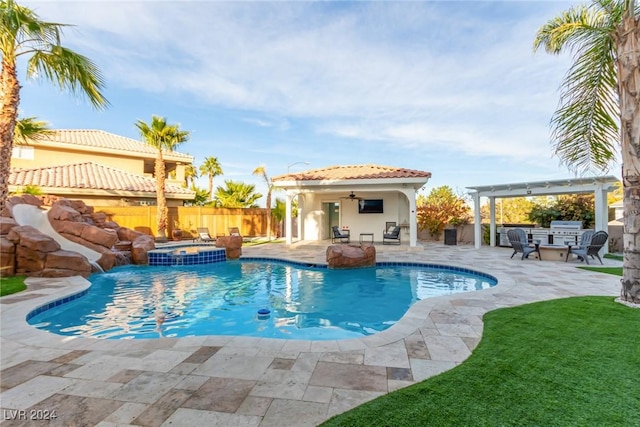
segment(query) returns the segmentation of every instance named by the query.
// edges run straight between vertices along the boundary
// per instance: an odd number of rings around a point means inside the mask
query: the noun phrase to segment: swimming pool
[[[397,322],[414,303],[426,298],[454,293],[486,289],[498,283],[492,276],[464,269],[423,264],[379,263],[376,267],[341,270],[276,260],[250,259],[191,266],[144,267],[136,266],[117,267],[106,273],[90,276],[92,285],[83,295],[35,310],[28,317],[28,322],[37,328],[63,335],[117,339],[227,335],[316,340],[344,339],[366,336],[385,330]]]

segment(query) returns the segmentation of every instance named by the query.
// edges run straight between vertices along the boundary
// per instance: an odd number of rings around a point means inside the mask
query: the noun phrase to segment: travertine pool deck
[[[469,356],[481,338],[483,314],[494,309],[538,301],[582,295],[620,295],[620,277],[577,269],[579,262],[564,262],[510,259],[512,249],[483,247],[479,250],[466,245],[448,246],[436,241],[417,248],[376,245],[377,261],[399,261],[432,263],[470,268],[496,276],[500,283],[492,289],[424,300],[414,305],[398,323],[388,330],[366,338],[334,341],[308,341],[216,336],[146,340],[104,340],[58,336],[29,326],[25,320],[27,313],[44,303],[87,287],[84,279],[29,279],[28,291],[0,298],[0,405],[2,426],[314,426],[333,416],[386,393],[421,381],[458,365]],[[324,264],[326,245],[300,243],[289,247],[282,243],[243,248],[243,256],[263,256]],[[616,261],[604,259],[606,265],[622,265]],[[31,418],[45,418],[55,413],[56,419],[36,420]]]

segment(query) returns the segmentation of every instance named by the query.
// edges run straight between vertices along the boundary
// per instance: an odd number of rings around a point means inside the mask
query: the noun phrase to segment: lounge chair
[[[332,243],[338,242],[343,243],[349,243],[350,241],[350,234],[348,231],[344,233],[339,230],[338,226],[332,226]]]
[[[528,257],[531,253],[536,252],[538,255],[538,259],[541,259],[539,249],[539,245],[530,243],[526,234],[524,230],[520,228],[516,228],[514,229],[510,229],[506,232],[510,243],[514,251],[511,256],[511,259],[517,253],[522,253],[521,259],[523,260]]]
[[[396,244],[400,245],[401,243],[401,239],[400,235],[401,227],[396,225],[393,228],[390,232],[388,230],[383,233],[383,245],[386,244]]]
[[[198,227],[197,229],[198,239],[199,241],[206,242],[211,242],[216,240],[212,237],[209,232],[208,228],[204,227]]]
[[[238,227],[229,227],[229,235],[232,236],[240,236],[240,232]]]
[[[603,265],[603,262],[599,254],[600,249],[604,246],[608,239],[608,233],[604,231],[598,231],[593,234],[588,244],[574,247],[570,248],[567,254],[567,259],[570,254],[575,254],[579,260],[584,261],[589,265],[589,261],[588,257],[597,258]]]

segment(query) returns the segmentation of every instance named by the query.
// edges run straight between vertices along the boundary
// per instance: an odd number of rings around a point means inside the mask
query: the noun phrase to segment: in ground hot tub
[[[173,245],[152,250],[148,252],[149,266],[195,265],[202,264],[207,264],[226,261],[226,254],[224,248],[219,248],[214,245],[198,244],[188,244],[184,245]]]

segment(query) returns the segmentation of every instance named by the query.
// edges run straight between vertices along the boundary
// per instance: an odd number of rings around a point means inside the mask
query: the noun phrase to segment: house
[[[152,205],[156,204],[154,165],[157,154],[156,150],[143,142],[98,130],[72,130],[57,130],[43,139],[29,141],[25,144],[16,144],[13,149],[11,164],[12,168],[9,183],[9,192],[17,192],[27,185],[35,185],[47,194],[79,198],[95,205]],[[167,174],[166,178],[167,206],[182,206],[185,200],[193,200],[194,192],[183,187],[185,180],[185,167],[195,161],[192,156],[177,152],[164,152],[163,156]]]
[[[294,198],[298,198],[298,236],[304,240],[318,241],[330,239],[332,226],[348,229],[353,240],[357,242],[361,234],[373,234],[373,241],[380,242],[388,222],[393,222],[402,227],[401,239],[412,247],[417,246],[417,234],[416,201],[417,191],[424,187],[431,176],[430,172],[387,166],[366,164],[333,166],[276,176],[272,178],[275,186],[286,191],[286,229],[287,243],[291,245],[291,218],[292,202]]]

